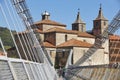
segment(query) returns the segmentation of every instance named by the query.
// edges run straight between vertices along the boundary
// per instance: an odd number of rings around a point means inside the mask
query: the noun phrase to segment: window
[[[81,25],[81,32],[84,32],[84,27],[85,26]]]
[[[63,51],[63,53],[62,57],[65,57],[65,51]]]
[[[86,40],[82,40],[85,42],[86,42]]]
[[[67,33],[65,36],[65,43],[67,40]]]
[[[98,22],[96,22],[96,26],[98,26]]]
[[[104,20],[104,25],[106,25],[106,22]]]

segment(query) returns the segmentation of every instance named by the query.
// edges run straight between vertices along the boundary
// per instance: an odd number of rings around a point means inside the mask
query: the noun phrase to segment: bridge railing
[[[57,76],[55,70],[54,72],[54,68],[50,67],[47,66],[51,66],[50,65],[42,63],[33,62],[24,60],[22,59],[8,58],[4,56],[1,56],[0,59],[0,80],[14,80],[12,79],[17,80],[57,80]]]

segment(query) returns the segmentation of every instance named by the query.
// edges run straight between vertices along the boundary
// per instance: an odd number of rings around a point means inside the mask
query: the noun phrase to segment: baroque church
[[[65,65],[70,54],[70,50],[72,50],[72,52],[71,63],[74,64],[78,62],[81,57],[83,57],[86,52],[91,48],[93,48],[95,41],[99,34],[102,34],[104,30],[108,27],[108,20],[104,17],[103,12],[101,6],[100,6],[99,10],[98,15],[93,21],[93,28],[91,31],[91,32],[86,31],[86,24],[82,19],[80,15],[80,12],[77,13],[76,19],[72,24],[72,30],[68,30],[66,29],[66,25],[52,20],[50,18],[50,13],[46,12],[42,13],[42,18],[40,21],[36,22],[35,23],[36,27],[37,25],[37,29],[35,29],[39,35],[43,43],[42,45],[45,47],[48,53],[51,58],[52,62],[55,67],[56,68],[65,67]],[[97,65],[101,65],[110,64],[114,63],[114,59],[111,59],[110,61],[110,57],[116,58],[115,57],[116,55],[111,54],[113,50],[113,48],[110,48],[113,46],[112,43],[120,38],[119,36],[113,35],[112,34],[107,37],[109,37],[103,45],[92,55],[79,66]],[[14,50],[13,48],[8,50],[9,55],[7,56],[11,56],[11,54],[9,53],[15,54]],[[20,42],[18,42],[18,46],[20,49],[19,44]],[[120,60],[115,60],[119,62],[120,62]],[[119,48],[120,48],[120,46],[116,46]],[[33,27],[32,27],[33,29],[35,28]],[[22,50],[21,53],[23,53]],[[17,38],[16,39],[17,41]]]

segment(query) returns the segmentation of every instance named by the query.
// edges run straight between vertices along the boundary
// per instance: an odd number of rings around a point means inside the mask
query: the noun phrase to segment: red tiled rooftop
[[[38,29],[34,30],[37,31],[39,33],[44,33],[42,30]]]
[[[47,29],[49,30],[45,31],[45,33],[54,32],[66,33],[71,34],[77,34],[79,38],[80,37],[85,37],[94,38],[94,36],[85,32],[81,32],[73,30],[68,30],[60,28],[54,27],[56,28]]]
[[[50,20],[42,20],[35,23],[36,24],[44,24],[55,25],[62,26],[67,27],[65,26],[67,25],[63,24]]]
[[[54,48],[56,47],[52,44],[48,42],[43,42],[43,45],[46,47]]]
[[[68,40],[68,41],[61,44],[56,47],[85,47],[89,48],[93,46],[92,44],[78,40],[74,39],[72,39]]]
[[[67,33],[77,34],[78,32],[77,31],[69,30],[64,29],[55,27],[56,28],[47,29],[49,30],[45,31],[45,33],[54,32]]]
[[[78,35],[80,37],[85,37],[94,38],[96,37],[92,35],[85,32],[79,32]]]
[[[109,39],[112,40],[120,40],[120,36],[118,35],[109,35]]]

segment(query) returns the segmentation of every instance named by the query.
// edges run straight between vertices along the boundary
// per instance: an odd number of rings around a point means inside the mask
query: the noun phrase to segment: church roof
[[[86,32],[81,32],[73,30],[68,30],[56,27],[54,28],[49,29],[43,33],[47,33],[52,32],[64,33],[73,34],[77,34],[79,38],[80,37],[83,37],[94,38],[94,36],[90,34],[89,34]]]
[[[120,36],[118,35],[109,35],[109,39],[112,40],[120,40]]]
[[[92,44],[78,40],[74,39],[72,39],[68,40],[68,41],[61,44],[56,47],[84,47],[89,48],[93,46]]]
[[[90,38],[94,38],[96,37],[92,35],[87,33],[88,32],[79,32],[78,35],[78,37],[85,37]]]
[[[56,27],[55,28],[51,28],[46,31],[45,32],[45,33],[54,32],[64,33],[77,34],[78,32],[79,31],[68,30]]]
[[[42,20],[40,21],[39,21],[35,23],[36,25],[38,24],[42,24],[55,25],[62,26],[67,27],[65,26],[67,25],[63,24],[50,20]]]
[[[101,4],[100,7],[98,15],[96,19],[94,20],[107,20],[104,16],[103,14]]]
[[[43,45],[46,47],[54,48],[57,47],[52,44],[48,42],[43,42]]]
[[[39,33],[44,33],[42,30],[38,29],[33,29]]]

